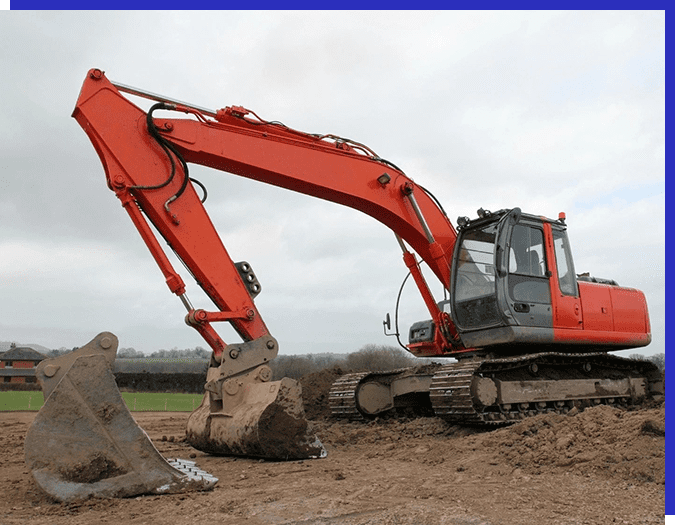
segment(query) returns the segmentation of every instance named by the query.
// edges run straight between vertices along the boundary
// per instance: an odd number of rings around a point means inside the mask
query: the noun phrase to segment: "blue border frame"
[[[417,10],[454,9],[479,10],[500,9],[541,10],[544,4],[533,0],[514,2],[497,2],[493,0],[478,2],[453,2],[438,0],[426,0],[412,4],[409,0],[344,0],[339,3],[337,9],[334,2],[329,3],[306,0],[259,0],[255,2],[226,2],[211,0],[202,0],[188,3],[176,0],[102,0],[95,2],[88,0],[10,0],[11,10],[173,10],[184,10],[187,6],[191,10],[315,10],[320,9],[333,10],[401,10],[410,9],[411,5]],[[662,0],[654,0],[640,3],[633,1],[620,0],[612,2],[605,0],[596,0],[590,3],[578,0],[574,2],[568,1],[545,5],[546,10],[629,10],[633,9],[646,10],[666,10],[666,3]]]

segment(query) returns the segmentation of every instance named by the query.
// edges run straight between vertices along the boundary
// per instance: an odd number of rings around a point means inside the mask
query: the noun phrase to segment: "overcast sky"
[[[185,307],[166,287],[162,276],[114,194],[107,189],[102,166],[87,136],[70,116],[87,70],[97,66],[113,80],[209,108],[243,105],[267,120],[277,120],[302,131],[342,135],[366,144],[436,195],[454,222],[458,214],[473,217],[479,207],[494,210],[519,206],[526,212],[554,217],[564,210],[577,270],[644,290],[650,307],[653,341],[643,354],[665,352],[664,228],[665,202],[665,13],[661,12],[477,12],[50,12],[0,12],[0,100],[0,340],[35,343],[51,348],[81,346],[104,329],[117,334],[121,345],[142,351],[207,346],[196,332],[184,324]],[[373,219],[353,210],[200,167],[190,171],[210,189],[206,205],[233,259],[250,261],[264,289],[255,302],[284,354],[355,351],[367,344],[396,344],[382,334],[382,318],[394,309],[397,291],[407,272],[393,234]],[[411,281],[403,294],[402,329],[428,316]],[[212,308],[193,281],[183,273],[194,306]],[[238,342],[230,330],[220,330],[227,342]]]

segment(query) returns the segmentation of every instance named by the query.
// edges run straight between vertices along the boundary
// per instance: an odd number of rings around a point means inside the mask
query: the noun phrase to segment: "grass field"
[[[122,392],[122,396],[130,411],[158,411],[181,412],[190,412],[199,406],[203,394],[157,393],[134,393]],[[6,391],[0,393],[0,411],[38,411],[42,406],[44,402],[42,391]]]

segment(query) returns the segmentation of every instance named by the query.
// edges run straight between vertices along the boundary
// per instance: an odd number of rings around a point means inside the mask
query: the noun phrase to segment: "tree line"
[[[630,354],[629,358],[642,361],[647,361],[651,362],[657,366],[661,372],[665,371],[665,353],[658,353],[660,354],[655,354],[651,356],[645,356],[641,354]]]
[[[305,375],[329,368],[338,367],[345,371],[384,371],[424,364],[431,360],[416,358],[401,348],[383,345],[367,344],[357,351],[347,354],[325,353],[301,355],[279,355],[268,364],[272,368],[274,380],[286,377],[297,379]],[[148,355],[131,348],[120,348],[117,353],[117,358],[131,359],[152,358],[182,358],[209,359],[212,351],[199,347],[184,349],[158,350]]]
[[[170,350],[161,349],[149,354],[145,354],[130,347],[128,348],[120,348],[117,352],[117,358],[131,359],[136,358],[182,358],[205,359],[209,359],[211,355],[211,351],[207,350],[200,346],[194,348],[180,349],[175,347]]]
[[[200,346],[194,348],[180,349],[176,347],[170,350],[161,349],[148,354],[146,354],[131,347],[118,349],[115,357],[124,359],[143,358],[182,358],[209,359],[211,354],[211,350],[207,350]],[[78,347],[70,348],[61,347],[61,348],[48,351],[45,355],[48,357],[56,357],[78,349]]]
[[[384,371],[407,367],[425,363],[430,360],[416,358],[402,349],[392,346],[368,344],[357,351],[347,354],[325,353],[301,355],[279,355],[269,363],[275,380],[287,377],[298,379],[305,375],[329,368],[338,367],[346,371]],[[211,352],[199,346],[193,349],[185,349],[159,350],[148,355],[131,348],[120,348],[117,353],[117,357],[126,359],[147,358],[185,358],[206,359],[210,358]]]
[[[273,369],[273,379],[275,380],[287,377],[294,379],[298,379],[308,374],[330,368],[339,367],[343,373],[363,371],[386,371],[429,363],[430,359],[422,359],[414,357],[406,351],[398,347],[383,345],[367,344],[358,351],[347,354],[324,353],[320,354],[296,355],[280,355],[268,364]]]
[[[285,377],[297,379],[305,375],[328,368],[338,367],[345,371],[385,371],[428,363],[432,360],[416,358],[399,347],[383,345],[367,344],[357,351],[347,354],[324,353],[301,355],[278,355],[270,364],[276,380]],[[145,358],[177,358],[210,359],[211,351],[199,346],[193,348],[179,349],[175,347],[170,350],[161,349],[149,354],[145,354],[131,347],[118,349],[117,357],[126,359]],[[629,355],[630,359],[653,362],[661,371],[665,371],[665,353],[660,353],[649,356],[636,353]],[[48,352],[47,357],[55,357],[76,349],[59,348]]]

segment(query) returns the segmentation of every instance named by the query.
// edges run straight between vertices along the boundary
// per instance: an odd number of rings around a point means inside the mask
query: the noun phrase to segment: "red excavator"
[[[417,357],[454,358],[448,365],[380,373],[347,374],[334,384],[330,394],[331,411],[338,417],[369,418],[400,407],[423,404],[450,422],[497,425],[545,412],[565,412],[576,404],[633,404],[664,388],[656,367],[649,363],[620,358],[607,352],[649,345],[652,336],[644,293],[609,280],[576,275],[563,213],[556,220],[524,213],[518,208],[495,211],[479,210],[477,218],[459,217],[455,229],[436,197],[362,143],[329,134],[308,134],[257,116],[253,111],[237,106],[210,110],[110,81],[101,70],[91,69],[83,85],[73,115],[89,137],[104,166],[108,186],[120,200],[165,277],[168,288],[179,297],[187,310],[186,323],[198,331],[213,350],[202,404],[188,419],[186,434],[190,445],[207,453],[286,459],[322,457],[326,453],[320,441],[308,432],[298,383],[288,378],[272,382],[269,364],[279,349],[254,303],[262,288],[249,262],[233,262],[205,210],[206,188],[189,174],[189,163],[203,165],[354,208],[375,218],[392,230],[431,317],[410,327],[408,350]],[[101,334],[88,345],[65,357],[44,361],[36,372],[45,392],[46,403],[26,439],[26,459],[39,484],[57,499],[192,489],[214,485],[209,476],[186,478],[185,468],[168,471],[159,453],[152,464],[140,464],[148,439],[134,434],[137,426],[119,397],[110,371],[117,342],[113,334]],[[194,308],[186,293],[186,287],[154,233],[154,226],[216,307]],[[437,303],[420,268],[423,260],[446,290],[447,298]],[[225,343],[213,326],[228,321],[243,341]],[[121,93],[142,97],[156,102],[146,113]],[[174,118],[157,117],[158,111],[187,114]],[[384,330],[392,328],[388,314]]]

